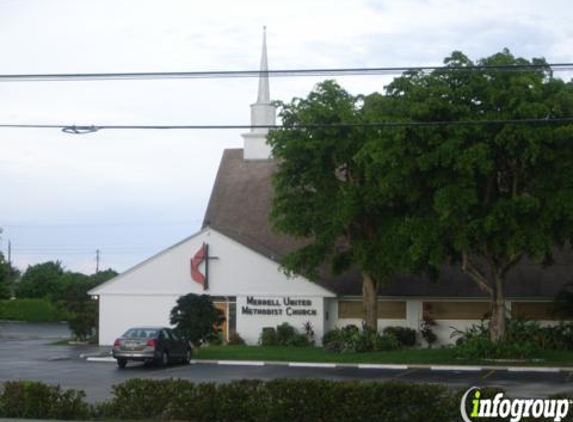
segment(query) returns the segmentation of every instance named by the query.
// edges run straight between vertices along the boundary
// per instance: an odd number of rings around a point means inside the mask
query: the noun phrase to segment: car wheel
[[[191,357],[192,353],[190,349],[187,349],[184,356],[183,361],[184,364],[189,364],[191,360]]]
[[[126,367],[127,363],[127,359],[117,359],[117,364],[120,369],[122,369]]]
[[[160,358],[160,362],[159,360],[160,365],[164,367],[168,365],[169,363],[169,356],[168,352],[165,351],[161,354]]]

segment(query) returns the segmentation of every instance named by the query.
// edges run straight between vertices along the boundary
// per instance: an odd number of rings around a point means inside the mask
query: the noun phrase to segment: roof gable
[[[277,263],[214,229],[205,226],[203,230],[147,260],[90,291],[90,295],[181,295],[192,293],[219,296],[259,295],[264,296],[276,295],[332,297],[336,294],[301,277],[288,278],[280,269]],[[191,259],[204,243],[208,243],[211,259],[209,263],[209,290],[203,290],[203,286],[193,281],[190,272]],[[204,262],[199,269],[205,274]]]

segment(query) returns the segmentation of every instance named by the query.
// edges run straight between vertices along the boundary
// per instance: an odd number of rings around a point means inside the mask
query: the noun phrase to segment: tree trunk
[[[462,270],[467,274],[476,282],[480,289],[489,295],[491,304],[491,312],[489,324],[489,331],[491,340],[496,341],[503,339],[506,331],[506,313],[504,287],[504,281],[508,270],[519,261],[522,255],[517,255],[510,258],[505,264],[500,266],[490,255],[485,257],[489,265],[486,269],[477,267],[467,252],[462,253]]]
[[[377,306],[378,302],[377,287],[377,283],[368,273],[363,273],[363,294],[364,314],[364,318],[365,326],[374,330],[377,331]]]
[[[491,316],[489,330],[490,328],[490,338],[494,341],[499,341],[505,336],[506,326],[506,316],[505,297],[503,289],[504,286],[502,277],[497,273],[492,281],[493,290],[491,296]]]

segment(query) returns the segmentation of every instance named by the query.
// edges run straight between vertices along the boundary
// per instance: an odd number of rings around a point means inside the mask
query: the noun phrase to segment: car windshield
[[[124,333],[123,337],[126,338],[156,338],[158,335],[158,331],[160,330],[154,329],[136,328],[138,329],[130,329]]]

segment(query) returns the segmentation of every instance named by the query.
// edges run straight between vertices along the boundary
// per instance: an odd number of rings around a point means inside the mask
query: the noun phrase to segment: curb
[[[555,368],[533,367],[508,367],[508,371],[513,372],[559,372],[565,370],[564,368]],[[570,372],[573,369],[569,369]]]
[[[108,362],[115,363],[116,361],[114,358],[110,357],[88,357],[87,356],[86,361],[93,362]]]
[[[450,365],[436,365],[430,367],[430,370],[435,371],[473,371],[471,372],[479,371],[483,371],[484,369],[483,367],[479,366],[473,366],[467,365],[469,366],[460,365],[456,366]]]
[[[477,372],[491,370],[514,372],[557,373],[562,372],[573,372],[573,367],[533,367],[499,366],[445,365],[413,365],[391,364],[364,364],[342,363],[291,362],[275,361],[214,360],[201,360],[195,359],[190,361],[190,364],[211,364],[229,366],[285,366],[299,368],[325,368],[329,369],[344,368],[370,369],[389,370],[401,370],[399,371],[424,369],[434,371]],[[116,363],[114,357],[87,357],[86,361],[93,362]]]
[[[79,356],[80,359],[95,357],[106,357],[105,355],[100,352],[93,352],[89,353],[81,353]],[[106,354],[109,356],[112,354],[108,353]]]

